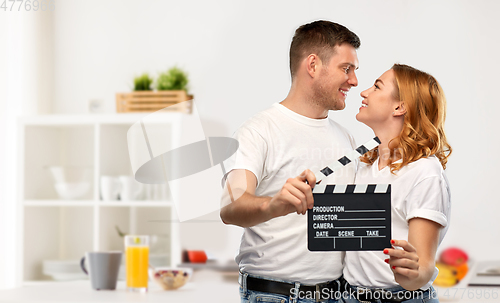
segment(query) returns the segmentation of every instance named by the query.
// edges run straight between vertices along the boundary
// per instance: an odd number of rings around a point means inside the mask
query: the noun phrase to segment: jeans
[[[404,297],[398,297],[398,292],[405,290],[400,286],[390,288],[383,289],[392,293],[393,294],[392,298],[408,299],[401,302],[408,303],[440,303],[437,297],[437,293],[432,286],[427,290],[422,292],[421,294],[414,298]],[[350,295],[347,289],[342,296],[343,302],[348,303],[361,303],[356,297],[356,291],[358,287],[350,285],[353,291]],[[381,303],[389,302],[382,299],[384,298],[378,298],[374,297],[375,300],[372,302]]]
[[[311,303],[316,302],[315,297],[318,294],[299,292],[300,283],[276,279],[272,280],[294,284],[295,284],[295,288],[291,290],[290,296],[272,293],[254,291],[246,289],[246,277],[248,276],[270,280],[269,278],[245,274],[240,273],[240,290],[241,303],[271,302],[280,303]],[[342,303],[343,301],[339,299],[342,293],[339,292],[335,293],[323,293],[323,298],[322,303]]]

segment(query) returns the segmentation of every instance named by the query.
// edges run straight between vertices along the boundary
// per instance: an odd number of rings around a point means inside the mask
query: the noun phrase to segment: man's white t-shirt
[[[356,184],[391,184],[392,224],[392,239],[403,240],[408,240],[409,220],[413,218],[424,218],[438,223],[443,227],[440,231],[439,242],[440,244],[448,229],[451,209],[449,184],[444,171],[439,161],[435,156],[422,158],[405,166],[394,174],[390,173],[390,168],[386,167],[379,171],[378,166],[378,159],[371,165],[360,163],[356,177]],[[399,286],[389,265],[384,260],[388,258],[382,251],[347,251],[345,258],[344,276],[349,283],[356,286],[384,288]],[[438,273],[439,269],[435,268],[433,278],[421,289],[425,290],[431,286]]]
[[[288,178],[296,177],[306,169],[317,171],[334,162],[356,147],[353,138],[344,128],[330,118],[320,119],[312,119],[298,114],[276,102],[271,108],[259,113],[244,123],[237,131],[234,137],[239,143],[238,151],[224,164],[227,170],[244,169],[253,173],[257,180],[256,196],[274,196],[282,187]],[[307,247],[307,216],[292,213],[245,229],[236,260],[242,272],[265,277],[298,282],[310,285],[336,279],[342,274],[343,252],[310,252]],[[353,184],[356,168],[356,162],[351,164],[329,176],[323,182],[342,184]]]

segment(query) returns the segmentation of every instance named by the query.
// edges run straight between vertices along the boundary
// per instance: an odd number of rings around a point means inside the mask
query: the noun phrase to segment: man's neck
[[[328,117],[328,110],[318,104],[314,103],[311,97],[304,94],[300,94],[291,90],[289,94],[280,104],[297,113],[303,116],[313,119],[323,119]]]

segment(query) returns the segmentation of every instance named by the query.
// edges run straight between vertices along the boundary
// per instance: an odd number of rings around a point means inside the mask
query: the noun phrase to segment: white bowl
[[[90,188],[90,182],[78,182],[74,183],[58,183],[54,184],[55,189],[61,199],[65,199],[72,200],[80,198],[86,195],[88,192]]]
[[[92,167],[86,166],[47,166],[54,180],[54,186],[58,196],[62,199],[77,199],[86,195],[89,191],[91,187],[92,177]]]
[[[74,280],[87,279],[87,275],[82,271],[80,265],[79,260],[44,260],[42,264],[43,274],[50,276],[55,280],[61,281]]]
[[[179,268],[163,267],[159,267],[154,269],[150,268],[149,271],[150,278],[160,285],[164,290],[174,290],[179,288],[186,284],[190,278],[192,274],[193,270],[190,268]]]
[[[54,179],[55,183],[70,183],[87,182],[91,179],[92,175],[92,166],[47,166],[52,175]]]
[[[81,270],[79,260],[44,260],[42,266],[44,271],[52,271],[71,272],[81,272]]]

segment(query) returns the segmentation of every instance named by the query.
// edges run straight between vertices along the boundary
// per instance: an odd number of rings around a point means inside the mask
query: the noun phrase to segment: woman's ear
[[[395,109],[393,113],[393,116],[397,117],[400,116],[404,116],[406,112],[406,110],[404,106],[404,104],[405,103],[401,102],[400,103]]]

